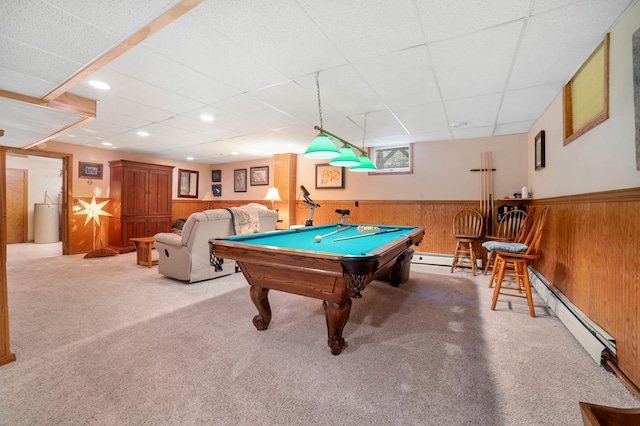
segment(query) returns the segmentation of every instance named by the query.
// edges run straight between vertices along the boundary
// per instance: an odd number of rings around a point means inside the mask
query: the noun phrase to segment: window
[[[412,144],[408,144],[404,145],[378,147],[370,148],[370,157],[377,169],[374,173],[379,174],[387,174],[391,173],[398,174],[412,174]]]
[[[608,119],[609,77],[609,33],[604,40],[565,86],[563,91],[564,113],[564,145],[566,145],[596,126]]]

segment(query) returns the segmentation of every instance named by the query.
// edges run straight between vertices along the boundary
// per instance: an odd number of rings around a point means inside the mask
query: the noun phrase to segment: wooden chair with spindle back
[[[507,212],[501,219],[494,235],[486,235],[484,238],[489,241],[513,242],[520,234],[520,230],[525,222],[528,215],[526,211],[518,209],[515,209]],[[493,267],[494,259],[494,251],[490,249],[491,245],[482,244],[487,250],[487,260],[484,271],[484,275],[487,275],[488,270]],[[535,210],[535,206],[531,208]]]
[[[477,271],[476,258],[477,257],[473,247],[473,243],[482,237],[483,222],[483,218],[480,212],[470,209],[460,210],[454,217],[453,224],[453,234],[456,239],[456,246],[452,263],[451,274],[456,267],[471,267],[474,277]],[[469,263],[464,259],[469,258]]]
[[[545,207],[540,215],[536,220],[524,243],[504,243],[503,250],[496,250],[495,272],[496,280],[496,285],[492,299],[491,310],[495,310],[499,295],[503,295],[523,298],[527,299],[530,315],[531,317],[535,317],[534,308],[528,272],[528,265],[539,257],[539,247],[541,242],[544,229],[548,218],[549,208]],[[509,265],[512,267],[516,285],[515,287],[503,286],[505,273]]]

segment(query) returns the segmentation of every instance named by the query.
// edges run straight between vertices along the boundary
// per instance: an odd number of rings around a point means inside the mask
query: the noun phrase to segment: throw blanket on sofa
[[[257,209],[252,207],[244,206],[242,207],[226,208],[231,214],[233,227],[234,229],[235,235],[240,235],[251,234],[256,232],[260,232],[259,225],[259,218]]]

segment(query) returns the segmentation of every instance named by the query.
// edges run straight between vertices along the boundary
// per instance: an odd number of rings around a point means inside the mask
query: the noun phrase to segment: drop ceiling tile
[[[420,22],[416,14],[412,0],[396,0],[392,2],[364,0],[354,0],[347,2],[336,0],[330,1],[298,0],[298,2],[320,29],[350,61],[356,61],[364,58],[376,56],[419,45],[425,42]]]
[[[488,126],[486,127],[482,127],[459,129],[453,129],[452,134],[454,139],[463,139],[474,138],[487,137],[492,136],[493,126]]]
[[[524,133],[528,133],[535,121],[533,120],[528,121],[513,123],[501,124],[497,125],[494,131],[493,135],[495,136],[517,134]]]
[[[198,133],[166,125],[164,123],[155,123],[145,127],[145,131],[149,132],[149,136],[145,137],[140,137],[136,134],[137,138],[141,140],[152,139],[158,136],[164,136],[192,144],[203,143],[211,140],[209,137]]]
[[[375,92],[380,96],[389,107],[395,108],[436,102],[440,101],[440,94],[432,70],[428,47],[424,46],[420,46],[408,49],[381,56],[364,59],[353,64],[354,67]]]
[[[120,0],[98,1],[74,0],[46,0],[46,2],[54,5],[72,15],[115,34],[120,37],[130,36],[159,16],[174,5],[180,2],[180,0]]]
[[[449,125],[442,103],[434,103],[432,104],[419,105],[406,108],[394,109],[394,112],[400,121],[411,134],[416,134],[440,132],[444,132],[448,133]]]
[[[0,34],[31,47],[38,49],[69,60],[83,63],[91,60],[103,53],[118,41],[118,37],[75,17],[44,1],[36,0],[22,0],[18,1],[6,1],[0,2],[0,14],[3,18],[0,27]]]
[[[386,109],[387,107],[382,100],[361,77],[352,66],[346,65],[321,72],[319,75],[320,97],[322,107],[329,106],[345,116],[363,114],[367,112]],[[307,90],[316,93],[317,89],[315,75],[311,75],[294,80]]]
[[[421,18],[427,42],[432,42],[457,37],[500,25],[505,23],[523,19],[527,14],[531,0],[487,0],[479,2],[467,1],[416,0],[417,9]]]
[[[267,104],[306,123],[310,123],[319,124],[319,116],[318,101],[316,93],[304,88],[292,81],[288,81],[251,92],[250,96]],[[339,115],[337,111],[327,106],[323,106],[323,117],[328,118],[335,117]]]
[[[430,142],[447,140],[451,140],[452,138],[451,132],[448,129],[448,131],[424,133],[414,134],[414,136],[417,142]]]
[[[268,127],[260,123],[240,117],[234,114],[229,113],[219,108],[209,105],[183,114],[184,117],[195,120],[200,120],[200,116],[203,114],[208,114],[214,117],[214,120],[210,123],[220,128],[233,131],[240,135],[249,134],[268,130]]]
[[[207,104],[212,103],[235,95],[239,92],[203,74],[147,48],[137,46],[115,60],[108,65],[107,69],[115,71],[121,74],[183,96]]]
[[[190,131],[207,137],[207,140],[212,141],[236,137],[240,134],[235,131],[219,127],[218,125],[212,123],[208,123],[201,120],[183,116],[176,116],[162,122],[163,125],[172,127],[177,129]]]
[[[488,95],[445,102],[445,108],[451,125],[458,123],[466,123],[464,128],[473,128],[485,126],[494,126],[502,98],[502,94],[498,93],[496,94]]]
[[[253,90],[287,80],[286,77],[242,48],[203,23],[187,14],[179,20],[175,21],[142,43],[145,46],[241,92]]]
[[[430,51],[443,99],[448,100],[500,92],[504,89],[522,27],[522,22],[515,22],[454,39],[433,43],[430,47]]]
[[[549,85],[510,91],[506,91],[498,117],[497,124],[504,124],[534,120],[538,119],[551,103],[561,92],[563,84],[557,83]]]
[[[228,113],[262,125],[271,129],[299,124],[299,120],[260,101],[248,95],[240,95],[216,103],[215,107]]]
[[[37,98],[41,98],[54,89],[57,86],[52,82],[29,76],[29,75],[17,72],[4,68],[0,68],[0,89],[7,90],[16,93]]]
[[[127,116],[133,119],[139,119],[148,122],[156,122],[165,120],[173,116],[173,113],[125,99],[113,96],[109,98],[109,102],[102,102],[98,104],[99,109],[97,115],[102,114],[112,115],[110,114]]]
[[[381,111],[368,112],[367,117],[366,138],[379,138],[393,136],[404,136],[408,134],[406,130],[394,115],[388,110],[381,110]],[[364,122],[364,115],[355,118],[357,123]]]
[[[533,3],[533,7],[531,11],[531,15],[534,15],[546,12],[553,9],[559,8],[575,3],[579,2],[584,0],[535,0]]]
[[[38,79],[56,83],[64,81],[81,67],[81,64],[68,60],[58,56],[4,37],[0,35],[0,68],[4,68],[17,73],[24,74]],[[3,89],[12,91],[10,87],[5,89],[6,82],[2,81],[0,85]]]
[[[382,137],[371,139],[367,139],[366,147],[378,147],[382,146],[386,147],[409,144],[417,141],[412,135],[394,135],[392,136]]]
[[[555,81],[567,81],[591,54],[602,40],[609,28],[628,4],[628,0],[604,1],[587,0],[534,16],[528,22],[513,68],[512,74],[507,89],[515,89],[545,84]],[[549,42],[549,34],[553,34],[553,42]]]
[[[312,73],[319,69],[331,68],[346,63],[346,60],[303,10],[292,0],[273,0],[257,2],[253,0],[220,0],[206,2],[192,11],[192,16],[219,32],[250,53],[290,78]],[[244,25],[237,25],[240,20]]]

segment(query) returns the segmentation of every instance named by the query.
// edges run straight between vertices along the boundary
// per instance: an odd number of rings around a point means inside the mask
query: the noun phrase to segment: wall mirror
[[[178,169],[178,198],[198,198],[199,172],[190,170]]]

